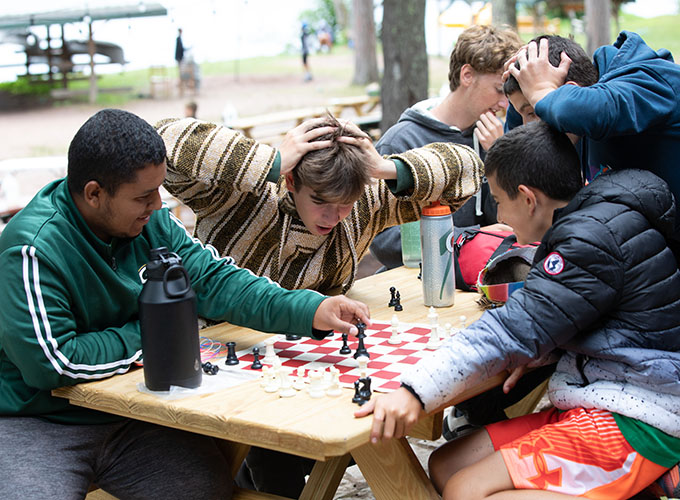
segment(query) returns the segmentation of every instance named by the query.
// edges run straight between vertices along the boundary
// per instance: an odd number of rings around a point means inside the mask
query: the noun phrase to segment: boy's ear
[[[534,188],[521,184],[518,186],[519,196],[521,197],[524,204],[528,210],[530,215],[532,215],[535,213],[537,206],[537,195]]]
[[[294,180],[291,172],[285,174],[286,188],[291,192],[295,192],[295,189]]]
[[[581,87],[581,85],[574,81],[573,81],[570,80],[565,82],[565,85],[571,85]]]
[[[462,86],[469,87],[473,83],[476,73],[473,67],[469,64],[465,64],[461,67],[460,74],[460,82]]]
[[[94,208],[99,208],[102,202],[102,195],[104,194],[104,190],[98,182],[94,180],[90,180],[92,181],[87,182],[83,189],[83,198],[87,204]]]

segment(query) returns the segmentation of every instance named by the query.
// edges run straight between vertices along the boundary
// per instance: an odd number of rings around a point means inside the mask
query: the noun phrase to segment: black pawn
[[[366,401],[370,400],[372,394],[371,389],[371,377],[365,377],[358,380],[362,383],[362,387],[359,391],[360,397]]]
[[[342,339],[343,343],[339,353],[344,355],[345,354],[350,354],[351,350],[348,345],[348,334],[346,333],[342,333]]]
[[[353,356],[356,359],[361,356],[365,356],[370,358],[370,355],[366,348],[364,343],[364,339],[366,335],[364,332],[365,326],[366,325],[360,322],[356,324],[358,331],[356,336],[358,340],[358,344],[357,349]]]
[[[394,306],[394,310],[397,311],[402,311],[403,309],[403,308],[400,302],[400,292],[397,291],[396,294],[396,301]]]
[[[396,298],[395,296],[396,288],[393,286],[389,288],[389,289],[391,296],[390,300],[388,304],[388,307],[394,307],[396,303]]]
[[[252,364],[250,368],[254,370],[258,370],[262,369],[262,364],[259,359],[259,349],[258,347],[254,347],[252,352],[253,352],[254,359]]]
[[[227,355],[226,359],[225,364],[229,366],[239,364],[239,361],[235,353],[235,342],[226,342],[227,350]]]
[[[301,336],[292,334],[286,334],[286,337],[285,337],[287,341],[293,341],[300,340],[301,338]]]
[[[357,404],[360,406],[367,402],[366,401],[362,396],[361,393],[360,384],[359,380],[355,380],[354,383],[354,387],[355,391],[354,395],[352,399],[352,402]]]

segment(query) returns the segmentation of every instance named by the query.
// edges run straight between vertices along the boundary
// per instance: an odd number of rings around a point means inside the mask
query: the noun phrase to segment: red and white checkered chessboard
[[[376,391],[387,392],[397,389],[400,385],[400,375],[407,368],[415,364],[430,351],[425,348],[430,336],[430,326],[404,323],[399,324],[401,344],[395,345],[388,343],[391,333],[391,324],[375,321],[365,332],[367,336],[363,341],[370,355],[366,373],[372,378],[371,388]],[[342,343],[341,335],[336,332],[322,341],[304,337],[296,341],[287,341],[284,335],[277,335],[274,348],[283,365],[294,370],[302,366],[307,377],[309,370],[325,370],[334,365],[340,372],[340,384],[351,388],[360,375],[357,361],[352,357],[357,348],[358,340],[351,335],[347,341],[352,353],[345,355],[339,353]],[[253,359],[252,349],[236,351],[239,362],[238,369],[250,370]],[[265,343],[258,343],[261,362],[265,354]]]

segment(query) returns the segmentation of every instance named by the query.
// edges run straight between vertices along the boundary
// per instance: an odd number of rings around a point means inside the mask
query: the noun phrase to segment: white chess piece
[[[279,396],[285,398],[294,396],[296,393],[295,389],[292,386],[291,381],[289,375],[289,370],[285,367],[281,367],[279,370],[280,387],[279,392]]]
[[[324,397],[325,393],[323,386],[323,374],[317,370],[311,370],[308,375],[310,382],[309,389],[309,396],[312,398],[320,398]]]
[[[388,338],[388,343],[392,345],[397,345],[402,343],[399,337],[399,321],[396,314],[392,316],[391,331],[391,335],[389,339]]]
[[[438,325],[438,315],[435,310],[436,309],[432,306],[431,306],[429,311],[428,316],[429,323],[432,329]]]
[[[278,378],[274,374],[273,370],[268,370],[265,375],[266,379],[265,384],[264,391],[268,393],[273,393],[278,391],[280,386]]]
[[[326,391],[327,396],[336,397],[342,395],[342,390],[340,386],[339,379],[339,371],[336,367],[331,367],[330,371],[331,375],[331,382],[329,387]]]
[[[274,347],[275,339],[272,337],[265,339],[265,355],[263,359],[262,358],[262,363],[266,364],[273,365],[276,355]]]
[[[261,375],[262,379],[260,382],[260,386],[264,388],[270,380],[271,379],[270,368],[269,366],[264,365],[262,368]]]
[[[447,338],[451,337],[453,333],[452,331],[452,327],[451,323],[446,323],[444,329],[445,327],[445,338]]]
[[[467,319],[465,315],[461,315],[459,319],[460,321],[460,329],[462,330],[466,328],[466,321]]]
[[[298,367],[296,371],[296,378],[293,384],[293,388],[297,390],[303,390],[305,386],[304,376],[305,370],[303,367]]]
[[[366,378],[367,376],[367,367],[369,360],[369,358],[365,356],[359,356],[357,359],[358,367],[359,365],[360,378]]]
[[[426,349],[433,350],[437,349],[441,346],[441,342],[438,331],[440,327],[436,324],[431,326],[430,336],[428,341],[425,347]]]

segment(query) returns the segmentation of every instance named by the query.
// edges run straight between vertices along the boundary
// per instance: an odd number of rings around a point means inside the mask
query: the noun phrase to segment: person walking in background
[[[196,118],[197,112],[197,103],[194,101],[190,101],[185,104],[185,115],[183,115],[187,118]]]
[[[308,37],[311,32],[308,23],[305,21],[303,21],[301,31],[301,41],[302,59],[304,71],[305,72],[304,79],[305,82],[312,80],[312,75],[309,67],[308,60],[309,48]]]
[[[178,27],[178,34],[176,39],[175,54],[175,59],[179,67],[184,59],[184,47],[182,39],[182,29]]]

